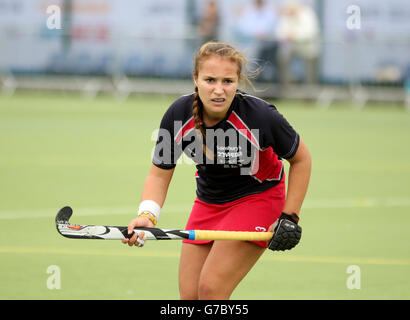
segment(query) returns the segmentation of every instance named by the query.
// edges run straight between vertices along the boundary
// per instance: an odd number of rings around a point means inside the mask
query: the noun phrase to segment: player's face
[[[212,55],[200,63],[198,73],[194,78],[195,83],[198,89],[199,96],[204,106],[203,115],[204,119],[203,120],[206,126],[212,126],[224,118],[233,100],[239,83],[238,70],[238,66],[235,62],[228,58],[216,55]]]

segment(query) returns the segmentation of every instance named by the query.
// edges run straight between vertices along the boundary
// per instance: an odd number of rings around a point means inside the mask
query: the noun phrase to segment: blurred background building
[[[262,90],[258,94],[274,98],[312,98],[325,105],[336,99],[352,99],[360,105],[369,100],[404,102],[410,75],[410,4],[408,0],[357,0],[354,5],[349,0],[263,0],[138,0],[0,0],[0,91],[11,93],[19,89],[37,89],[81,90],[91,95],[101,92],[111,92],[125,96],[134,92],[185,93],[193,88],[190,79],[194,52],[204,41],[215,40],[229,42],[243,51],[249,58],[252,66],[262,68],[256,80]]]

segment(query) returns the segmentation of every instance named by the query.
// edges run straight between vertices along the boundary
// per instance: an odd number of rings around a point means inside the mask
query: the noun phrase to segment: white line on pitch
[[[373,198],[369,197],[367,198],[326,199],[316,200],[306,200],[303,206],[303,209],[314,209],[337,208],[363,208],[386,207],[410,207],[410,198]],[[131,215],[136,214],[137,209],[137,205],[133,206],[118,206],[84,207],[73,207],[76,216],[88,216],[111,215]],[[55,217],[56,214],[59,208],[49,208],[45,209],[21,210],[4,210],[0,211],[0,220],[11,219],[45,218]],[[193,204],[184,204],[174,205],[170,204],[164,206],[164,212],[189,214]]]

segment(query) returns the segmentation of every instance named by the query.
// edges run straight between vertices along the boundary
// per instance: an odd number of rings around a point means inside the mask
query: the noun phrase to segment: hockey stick
[[[63,236],[68,238],[87,239],[121,240],[125,238],[130,238],[135,232],[144,232],[147,240],[167,240],[178,239],[201,240],[232,240],[255,241],[268,241],[274,236],[272,232],[215,231],[209,230],[180,230],[153,228],[147,228],[143,227],[133,229],[134,233],[130,235],[128,233],[128,227],[124,226],[81,225],[73,224],[69,223],[69,220],[72,215],[73,211],[70,207],[66,206],[57,213],[55,220],[57,231]]]

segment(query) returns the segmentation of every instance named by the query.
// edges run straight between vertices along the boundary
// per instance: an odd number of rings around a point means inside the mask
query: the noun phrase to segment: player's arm
[[[268,245],[269,249],[274,250],[289,250],[296,246],[299,242],[301,237],[302,229],[298,224],[300,211],[306,194],[310,178],[311,170],[311,156],[306,146],[302,140],[300,140],[297,151],[293,157],[288,160],[290,164],[288,182],[287,194],[283,212],[279,219],[269,228],[269,232],[273,230],[274,234]]]
[[[162,169],[154,165],[152,165],[145,181],[142,191],[141,202],[139,209],[139,216],[131,221],[128,226],[128,233],[131,234],[133,229],[137,227],[154,227],[157,221],[158,221],[159,213],[165,201],[169,185],[173,175],[174,169]],[[123,243],[127,243],[131,246],[137,242],[141,247],[144,243],[144,234],[139,235],[135,234],[129,239],[122,240]],[[146,210],[147,214],[144,214]]]
[[[153,164],[151,167],[147,177],[144,184],[142,192],[141,201],[148,200],[152,200],[159,204],[160,207],[162,207],[165,201],[169,185],[173,175],[175,169],[162,169]]]
[[[290,164],[289,173],[287,184],[287,191],[285,204],[283,210],[283,212],[290,214],[294,213],[299,214],[303,202],[307,191],[311,170],[311,158],[308,149],[298,134],[284,117],[275,109],[270,108],[270,114],[266,114],[266,119],[271,119],[271,122],[267,131],[267,144],[271,143],[271,145],[277,154],[282,158],[287,160]]]
[[[307,191],[311,173],[311,157],[307,147],[301,138],[299,144],[297,151],[294,156],[287,161],[290,163],[288,179],[288,184],[286,200],[283,210],[284,213],[290,214],[295,213],[299,215],[305,196]]]

